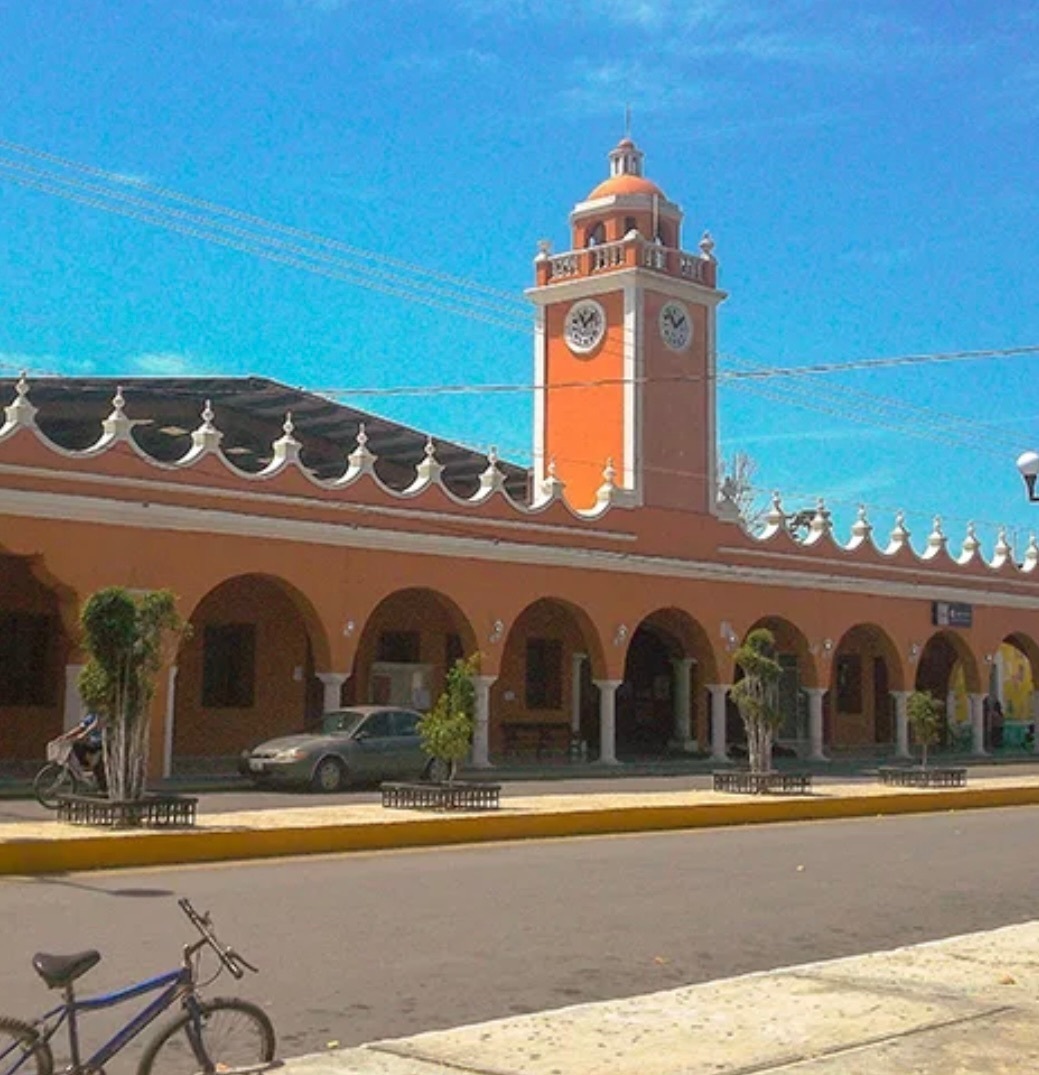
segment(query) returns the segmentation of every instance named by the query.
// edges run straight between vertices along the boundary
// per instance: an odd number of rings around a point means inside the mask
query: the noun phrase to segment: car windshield
[[[348,710],[344,711],[328,713],[322,718],[321,727],[323,733],[341,733],[348,734],[354,732],[365,718],[366,714]]]

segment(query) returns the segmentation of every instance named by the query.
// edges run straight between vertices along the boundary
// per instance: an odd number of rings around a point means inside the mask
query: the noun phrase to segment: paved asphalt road
[[[344,855],[283,861],[0,880],[6,956],[0,965],[0,1012],[27,1016],[51,999],[29,965],[36,949],[70,952],[97,945],[106,957],[86,978],[96,989],[111,988],[170,965],[190,931],[174,903],[182,893],[212,912],[221,933],[263,968],[242,985],[222,978],[217,993],[241,992],[270,1006],[286,1057],[319,1050],[334,1041],[344,1045],[575,1003],[641,993],[756,970],[851,954],[1039,918],[1039,861],[1034,853],[1039,807],[484,846]]]

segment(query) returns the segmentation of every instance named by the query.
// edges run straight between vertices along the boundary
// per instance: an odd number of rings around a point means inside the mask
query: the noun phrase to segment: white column
[[[951,728],[956,721],[957,713],[955,692],[950,690],[946,696],[946,723]],[[968,718],[972,720],[972,711],[970,707],[971,704],[968,699]]]
[[[891,695],[895,700],[895,756],[899,758],[910,758],[909,739],[909,731],[907,705],[911,692],[907,691],[890,691]]]
[[[342,686],[349,678],[351,673],[320,672],[315,674],[323,685],[324,691],[322,708],[324,713],[342,708]]]
[[[968,694],[969,709],[972,728],[972,753],[979,756],[983,756],[987,754],[984,744],[984,713],[983,702],[986,694],[978,693]]]
[[[694,753],[698,745],[692,731],[692,711],[691,670],[696,661],[692,658],[685,657],[672,659],[674,685],[674,723],[672,745],[686,753]]]
[[[570,722],[571,736],[576,739],[580,737],[581,717],[581,690],[583,663],[587,658],[586,653],[574,652],[571,658],[571,693]]]
[[[617,764],[615,736],[615,693],[624,680],[594,680],[600,692],[600,740],[599,763],[612,765]]]
[[[475,689],[475,713],[471,759],[472,768],[482,769],[491,768],[489,752],[490,690],[498,676],[476,675],[471,678]]]
[[[172,763],[174,728],[176,692],[176,683],[178,671],[178,665],[170,665],[167,672],[167,685],[163,745],[162,772],[163,778],[169,778],[172,774]]]
[[[68,664],[65,668],[65,687],[63,721],[63,730],[69,730],[82,720],[85,714],[85,707],[79,692],[78,682],[80,673],[85,666],[81,664]]]
[[[712,760],[721,762],[728,761],[726,726],[726,699],[732,685],[708,684],[707,688],[711,697],[710,709],[711,713],[711,734]]]
[[[824,750],[823,701],[828,688],[802,688],[808,699],[809,759],[815,761],[824,761],[829,760]]]

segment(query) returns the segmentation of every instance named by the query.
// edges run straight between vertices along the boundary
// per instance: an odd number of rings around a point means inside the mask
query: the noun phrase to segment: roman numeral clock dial
[[[603,338],[606,327],[606,316],[603,307],[597,302],[590,300],[583,300],[574,304],[567,314],[564,327],[564,336],[567,344],[571,351],[579,355],[587,355],[597,347]]]

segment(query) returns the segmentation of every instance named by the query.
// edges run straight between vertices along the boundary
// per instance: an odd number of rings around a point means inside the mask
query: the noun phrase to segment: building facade
[[[78,615],[85,598],[103,586],[172,590],[191,629],[167,659],[153,706],[152,772],[220,765],[260,739],[300,728],[308,718],[351,701],[430,706],[457,656],[481,653],[473,763],[481,767],[539,754],[602,761],[695,752],[726,758],[742,734],[727,694],[738,674],[732,654],[749,629],[767,625],[776,635],[784,667],[782,744],[816,760],[845,750],[907,755],[906,698],[916,688],[950,699],[949,741],[983,752],[983,701],[1007,668],[1031,711],[1039,634],[1039,545],[1014,553],[1003,536],[986,560],[972,531],[954,548],[938,524],[916,552],[900,519],[879,539],[863,512],[842,540],[821,503],[805,534],[796,537],[777,495],[762,533],[750,534],[717,488],[714,367],[719,291],[712,241],[706,233],[693,253],[682,248],[682,210],[643,174],[643,154],[626,138],[610,153],[610,175],[572,210],[570,251],[540,250],[535,260],[535,429],[530,471],[260,378],[0,381],[8,401],[0,434],[0,763],[29,766],[43,757],[45,742],[80,717]]]

